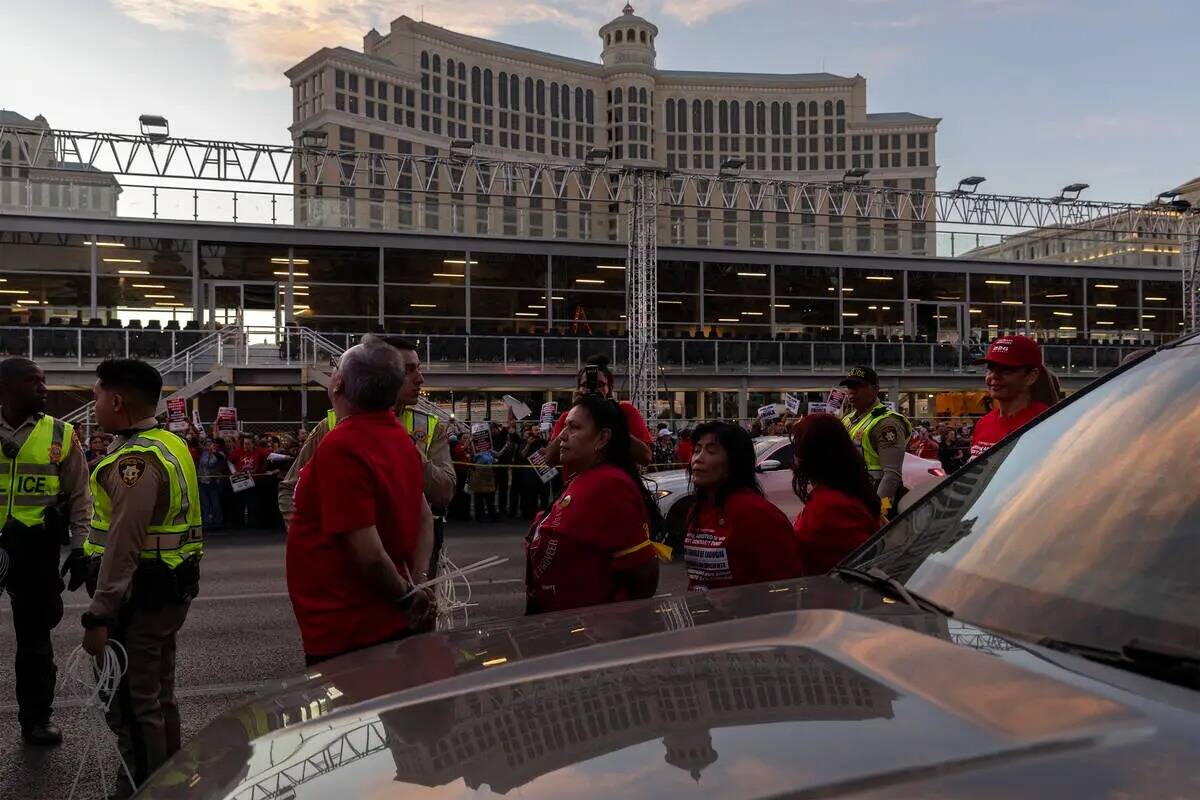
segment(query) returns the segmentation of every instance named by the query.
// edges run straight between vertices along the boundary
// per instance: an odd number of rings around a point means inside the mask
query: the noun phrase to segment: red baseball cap
[[[1034,339],[1021,335],[1012,335],[998,338],[991,343],[985,356],[975,361],[976,364],[994,363],[1010,367],[1041,367],[1043,363],[1040,347]]]

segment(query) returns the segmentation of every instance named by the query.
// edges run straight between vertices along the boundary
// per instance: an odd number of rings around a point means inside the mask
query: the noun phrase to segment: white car
[[[756,462],[760,484],[767,498],[784,512],[790,520],[795,520],[804,505],[792,489],[793,444],[788,436],[765,436],[754,440]],[[656,499],[667,526],[669,544],[675,547],[680,545],[693,502],[692,489],[687,471],[682,469],[647,474],[644,479],[652,494]],[[905,485],[908,490],[900,502],[900,511],[905,509],[939,483],[946,474],[939,461],[921,458],[906,452],[902,470]]]

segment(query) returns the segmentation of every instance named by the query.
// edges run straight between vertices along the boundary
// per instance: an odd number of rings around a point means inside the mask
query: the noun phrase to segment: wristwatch
[[[82,627],[87,630],[98,628],[107,628],[111,627],[111,620],[94,614],[89,611],[83,614],[81,618]]]

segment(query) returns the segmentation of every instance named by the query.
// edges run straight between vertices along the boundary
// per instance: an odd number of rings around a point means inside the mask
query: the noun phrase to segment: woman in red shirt
[[[748,433],[739,426],[724,422],[707,422],[698,426],[692,434],[693,454],[689,470],[696,494],[696,501],[690,517],[684,544],[690,592],[798,577],[802,571],[791,528],[786,515],[764,497],[757,481],[753,443]]]
[[[658,587],[658,553],[651,540],[651,531],[661,523],[658,508],[639,476],[630,454],[630,435],[625,415],[615,402],[593,394],[577,398],[558,438],[561,466],[572,476],[550,510],[536,519],[526,545],[527,615],[652,596]]]
[[[986,386],[993,405],[989,413],[977,422],[973,432],[970,455],[972,459],[978,457],[1011,433],[1037,417],[1059,398],[1051,377],[1044,365],[1039,345],[1026,336],[1014,335],[999,338],[992,342],[985,357],[976,363],[986,365]]]
[[[873,535],[880,528],[880,500],[862,457],[841,421],[831,414],[810,414],[795,427],[794,435],[793,489],[805,505],[795,522],[795,536],[806,576],[824,574],[834,567],[847,555]]]

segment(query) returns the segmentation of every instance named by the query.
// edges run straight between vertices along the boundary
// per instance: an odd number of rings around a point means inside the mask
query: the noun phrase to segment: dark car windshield
[[[916,592],[953,610],[958,619],[1035,638],[1050,637],[1116,650],[1135,637],[1194,648],[1200,640],[1197,611],[1200,588],[1200,342],[1194,340],[1160,352],[1067,403],[1015,439],[991,450],[946,482],[845,563],[861,569],[878,566]]]

